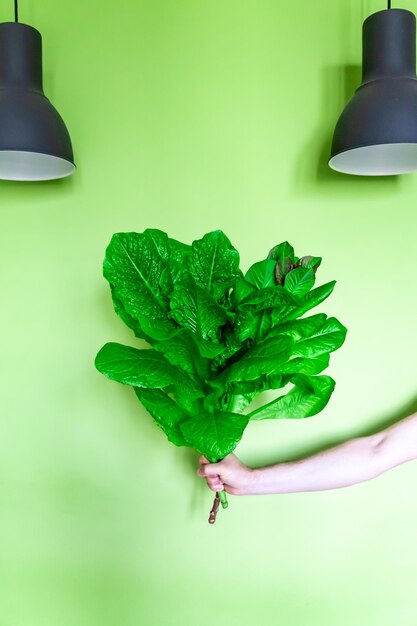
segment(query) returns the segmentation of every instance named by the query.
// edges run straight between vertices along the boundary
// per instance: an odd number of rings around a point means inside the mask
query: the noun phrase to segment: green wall
[[[2,422],[0,440],[0,626],[253,626],[416,626],[417,543],[416,464],[401,467],[375,481],[337,492],[233,499],[212,528],[206,521],[213,496],[195,475],[196,455],[170,445],[128,389],[103,379],[93,368],[94,353],[108,340],[134,343],[134,339],[113,312],[108,287],[100,273],[105,246],[113,232],[158,227],[187,242],[216,227],[224,230],[241,253],[243,268],[265,255],[273,245],[287,238],[300,254],[322,254],[321,282],[337,278],[337,289],[324,308],[349,327],[348,339],[327,370],[338,382],[331,403],[321,415],[301,422],[250,424],[237,451],[244,462],[256,464],[292,458],[379,427],[402,415],[416,398],[416,297],[415,263],[417,176],[363,180],[333,173],[325,165],[332,128],[359,75],[361,21],[381,3],[325,0],[282,3],[271,0],[143,0],[62,2],[21,0],[20,17],[43,32],[46,92],[69,125],[79,170],[72,179],[49,183],[0,183]]]

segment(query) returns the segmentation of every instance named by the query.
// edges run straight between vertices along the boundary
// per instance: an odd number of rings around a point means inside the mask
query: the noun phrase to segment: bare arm
[[[201,457],[198,473],[206,478],[211,489],[215,491],[223,490],[236,495],[249,495],[314,491],[341,488],[372,479],[398,465],[417,458],[417,413],[404,419],[378,434],[351,440],[333,448],[300,461],[278,464],[256,469],[251,469],[244,465],[232,453],[218,464],[209,464],[205,458]]]

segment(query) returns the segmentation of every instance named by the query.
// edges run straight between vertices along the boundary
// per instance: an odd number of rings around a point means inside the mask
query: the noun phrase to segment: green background
[[[372,482],[333,492],[247,498],[232,497],[213,528],[206,523],[213,495],[195,474],[196,454],[170,445],[128,389],[104,379],[92,367],[95,354],[105,341],[136,342],[113,312],[109,290],[100,272],[104,250],[113,232],[157,227],[188,243],[216,227],[224,230],[241,253],[243,269],[264,256],[273,245],[288,238],[298,253],[324,256],[318,282],[337,279],[336,291],[322,309],[337,317],[350,329],[345,346],[333,356],[329,372],[338,382],[326,411],[306,421],[252,423],[236,452],[249,465],[291,459],[382,426],[404,414],[416,398],[416,276],[417,176],[363,179],[334,174],[326,165],[332,130],[342,107],[360,77],[361,21],[381,3],[356,1],[196,0],[51,1],[21,0],[20,17],[43,32],[45,90],[69,126],[79,170],[72,179],[48,183],[0,183],[1,351],[2,411],[0,446],[0,626],[248,626],[253,624],[295,626],[415,626],[417,570],[417,465],[405,465]],[[11,20],[12,2],[0,17]]]

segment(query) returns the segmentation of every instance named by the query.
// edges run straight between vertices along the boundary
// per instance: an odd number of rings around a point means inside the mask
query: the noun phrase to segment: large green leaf
[[[166,234],[160,231],[148,229],[143,233],[118,233],[113,236],[107,249],[103,267],[104,276],[112,286],[114,295],[127,314],[140,322],[142,329],[147,326],[145,333],[158,339],[169,336],[175,328],[174,323],[167,317],[168,303],[161,290],[159,284],[170,251],[168,238]]]
[[[299,267],[289,272],[286,276],[284,284],[286,290],[296,297],[301,297],[308,293],[313,286],[315,281],[315,274],[312,268]]]
[[[171,315],[179,325],[189,330],[200,338],[218,343],[220,338],[220,328],[225,325],[229,318],[227,313],[206,290],[198,286],[191,280],[186,281],[188,282],[175,285],[170,301],[171,309]]]
[[[274,375],[263,375],[259,378],[254,380],[240,381],[229,383],[228,388],[229,393],[232,393],[238,395],[245,394],[256,394],[268,390],[272,390],[284,387],[288,382],[290,378],[290,375],[272,374]]]
[[[178,373],[176,368],[171,365],[163,355],[152,349],[146,349],[140,350],[117,343],[106,343],[96,356],[95,365],[100,372],[112,380],[129,385],[147,388],[165,388],[178,382]]]
[[[234,450],[242,436],[249,419],[246,415],[222,411],[216,411],[212,412],[202,412],[187,419],[180,424],[180,429],[188,443],[212,462],[216,462],[226,456]]]
[[[143,332],[149,337],[148,341],[152,344],[156,341],[162,341],[170,339],[175,336],[178,328],[170,319],[164,320],[155,318],[144,315],[140,317],[140,322]]]
[[[279,307],[271,311],[272,326],[275,326],[287,321],[296,319],[325,300],[333,291],[336,281],[332,281],[312,290],[305,295],[301,297],[292,296],[295,304],[293,306],[283,307]]]
[[[256,337],[255,335],[256,342],[260,342],[264,340],[268,335],[270,331],[272,326],[272,322],[271,313],[268,309],[263,311],[259,312],[258,317],[259,315],[259,322],[257,330]]]
[[[299,374],[291,378],[295,386],[288,393],[253,411],[248,415],[251,420],[274,419],[300,419],[312,416],[318,413],[327,405],[335,386],[335,381],[331,378],[327,376],[307,376]]]
[[[184,394],[191,401],[203,395],[202,391],[192,379],[179,369],[175,367],[160,353],[153,349],[146,349],[140,350],[117,343],[106,343],[96,356],[95,365],[100,372],[112,380],[128,385],[146,388],[163,388],[172,389],[175,395]]]
[[[233,413],[242,413],[245,409],[252,401],[257,393],[251,392],[246,393],[235,394],[233,398]]]
[[[246,338],[248,337],[257,339],[257,341],[262,341],[269,333],[271,328],[281,323],[282,320],[291,319],[297,309],[300,305],[299,301],[281,286],[278,286],[270,288],[260,289],[257,294],[251,295],[241,302],[238,308],[237,323],[237,336]]]
[[[152,416],[157,424],[164,432],[169,440],[177,446],[187,446],[188,444],[179,427],[179,423],[187,419],[187,415],[165,392],[160,389],[147,389],[134,387],[134,391],[141,402],[146,409]]]
[[[250,267],[245,276],[245,280],[257,288],[261,288],[270,287],[275,285],[274,274],[275,267],[276,263],[273,259],[265,259],[264,261],[257,262]]]
[[[330,359],[329,353],[323,354],[314,358],[304,358],[300,357],[292,358],[280,366],[279,371],[280,374],[299,374],[313,375],[318,374],[328,367]]]
[[[212,359],[220,358],[221,360],[225,347],[222,343],[215,343],[211,341],[202,339],[197,335],[192,334],[192,338],[195,343],[202,358],[214,360]]]
[[[169,298],[170,297],[175,285],[182,280],[184,280],[188,274],[187,266],[189,258],[191,255],[191,247],[181,243],[173,239],[169,239],[170,256],[166,260],[166,264],[160,276],[159,285],[164,295]]]
[[[322,326],[309,336],[298,341],[293,348],[293,356],[312,358],[317,357],[323,354],[337,350],[343,343],[346,336],[347,330],[337,319],[332,317],[327,319]]]
[[[256,292],[256,288],[252,284],[245,280],[245,278],[241,277],[236,282],[233,288],[232,295],[231,294],[232,303],[236,306],[243,300],[252,294]]]
[[[232,287],[238,278],[242,276],[239,266],[239,253],[231,244],[229,240],[222,231],[218,230],[206,234],[201,240],[194,241],[192,245],[192,253],[189,263],[189,270],[198,285],[204,288],[218,300],[224,297],[226,290]]]
[[[114,288],[111,284],[111,291],[114,309],[116,313],[124,322],[128,327],[132,329],[136,337],[147,340],[150,340],[141,326],[140,322],[127,313],[122,303],[116,295]]]
[[[314,335],[317,331],[321,329],[327,320],[327,316],[323,313],[295,320],[291,320],[274,326],[269,332],[268,337],[278,336],[283,334],[288,335],[295,341],[303,340]]]
[[[275,286],[260,289],[247,297],[240,303],[239,308],[243,310],[248,310],[254,313],[270,308],[276,308],[279,310],[289,307],[294,308],[300,305],[299,301],[282,286]]]
[[[234,363],[221,374],[219,378],[222,384],[227,384],[236,381],[248,381],[258,379],[265,375],[270,375],[281,372],[282,365],[287,361],[291,354],[292,340],[288,337],[281,337],[268,339],[257,345],[245,353],[240,360]]]
[[[309,310],[322,303],[332,292],[337,281],[331,281],[308,292],[301,300],[299,307],[293,313],[294,317],[299,317]]]
[[[191,246],[179,241],[172,238],[168,238],[170,255],[169,256],[168,261],[173,260],[179,263],[185,263],[188,258],[191,254]]]
[[[326,314],[318,314],[307,318],[288,322],[274,328],[269,332],[268,337],[284,335],[290,335],[295,342],[292,352],[293,356],[312,358],[328,352],[334,351],[342,345],[345,339],[347,330],[336,318],[326,318]]]
[[[249,339],[255,339],[259,326],[261,313],[252,313],[249,311],[243,311],[238,309],[233,328],[237,343],[242,343]]]
[[[272,325],[270,311],[266,310],[257,312],[251,312],[247,310],[242,310],[238,309],[235,321],[233,327],[233,334],[238,344],[242,343],[249,339],[259,342],[263,340],[268,335]]]
[[[207,375],[207,363],[200,355],[196,345],[187,329],[182,328],[177,330],[176,334],[168,340],[155,342],[154,349],[163,354],[171,364],[178,367],[189,375],[192,379],[205,378]]]

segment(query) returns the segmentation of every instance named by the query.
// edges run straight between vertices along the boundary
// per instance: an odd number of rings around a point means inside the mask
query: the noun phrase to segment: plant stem
[[[221,504],[222,508],[224,509],[228,507],[227,495],[225,491],[220,491],[222,492],[216,492],[216,497],[219,497]],[[219,462],[223,459],[220,459],[216,462]]]
[[[232,395],[229,401],[227,409],[228,411],[233,412],[238,404],[241,396],[237,394],[236,395]]]
[[[222,491],[218,492],[222,508],[224,509],[228,508],[228,504],[227,495],[225,491]]]
[[[222,505],[222,508],[227,508],[228,504],[225,492],[216,492],[211,511],[208,520],[209,524],[214,524],[216,520],[220,504]]]
[[[214,524],[216,520],[217,514],[219,508],[220,500],[218,492],[217,491],[215,497],[210,514],[208,520],[209,524]]]

